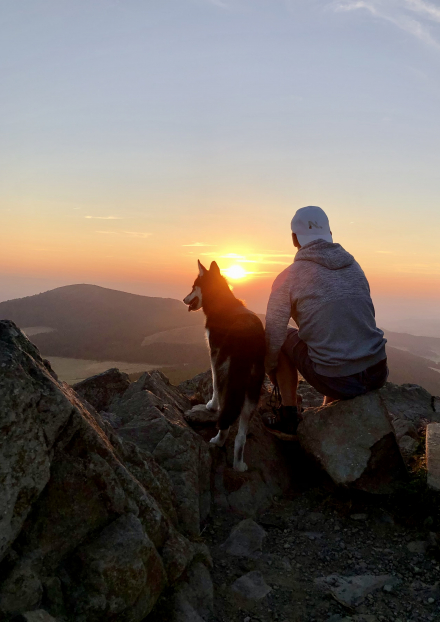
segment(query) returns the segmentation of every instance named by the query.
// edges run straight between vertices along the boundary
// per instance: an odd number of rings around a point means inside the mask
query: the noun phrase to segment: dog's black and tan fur
[[[208,271],[199,261],[199,275],[195,281],[191,293],[183,299],[190,312],[202,308],[206,316],[206,329],[210,349],[213,385],[213,397],[207,404],[207,409],[219,411],[218,425],[219,432],[210,442],[223,447],[231,425],[240,417],[239,429],[235,440],[234,453],[234,469],[240,471],[247,469],[243,456],[249,422],[257,406],[265,373],[264,369],[265,339],[263,326],[259,318],[234,296],[225,279],[221,274],[217,264],[213,261]]]

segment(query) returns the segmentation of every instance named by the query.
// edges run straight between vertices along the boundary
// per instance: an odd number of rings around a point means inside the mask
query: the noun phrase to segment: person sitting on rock
[[[318,206],[307,206],[298,210],[291,221],[292,238],[294,246],[299,249],[292,264],[275,279],[267,307],[266,324],[266,372],[274,385],[278,385],[282,400],[282,408],[265,418],[265,424],[276,431],[294,434],[298,425],[297,391],[299,371],[305,380],[324,396],[324,405],[335,400],[352,398],[383,386],[388,376],[387,362],[383,332],[376,327],[375,313],[366,276],[354,257],[333,241],[327,214]],[[298,329],[287,326],[291,317],[297,325]]]

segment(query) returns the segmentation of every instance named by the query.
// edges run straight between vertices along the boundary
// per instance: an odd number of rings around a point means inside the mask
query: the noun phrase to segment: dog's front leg
[[[218,386],[217,376],[215,368],[215,359],[211,358],[212,379],[213,389],[213,394],[211,400],[210,399],[206,405],[206,408],[211,411],[217,411],[219,407]]]

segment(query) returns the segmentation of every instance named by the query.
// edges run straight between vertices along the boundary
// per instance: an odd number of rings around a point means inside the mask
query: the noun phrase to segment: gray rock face
[[[205,519],[209,513],[211,500],[210,489],[210,478],[211,460],[207,446],[198,434],[191,429],[184,419],[183,412],[189,409],[190,401],[174,387],[169,382],[161,372],[154,371],[145,373],[137,382],[133,383],[122,397],[114,404],[112,412],[122,423],[116,430],[121,438],[135,443],[138,447],[151,453],[154,459],[168,474],[173,485],[177,514],[181,525],[190,536],[198,536],[200,532],[200,521]]]
[[[2,321],[0,325],[0,474],[0,562],[20,531],[32,506],[50,479],[51,454],[57,436],[69,420],[74,409],[73,404],[64,398],[53,379],[50,370],[35,348],[12,322]],[[57,404],[56,410],[52,410],[50,406],[53,402]]]
[[[204,404],[199,404],[194,406],[189,410],[185,411],[184,417],[187,422],[191,425],[215,425],[218,419],[218,413],[207,409]]]
[[[231,586],[231,590],[235,597],[238,606],[244,609],[250,608],[257,602],[265,597],[271,590],[271,589],[266,583],[262,575],[259,571],[251,571],[236,580]]]
[[[108,410],[114,398],[120,396],[127,390],[130,385],[130,381],[127,374],[115,368],[111,368],[103,373],[93,376],[73,385],[73,389],[99,412]]]
[[[225,552],[231,555],[243,557],[253,557],[256,553],[261,552],[263,543],[266,533],[264,529],[251,519],[245,519],[233,528],[230,535],[223,545]]]
[[[212,376],[211,369],[195,376],[194,378],[187,380],[178,385],[180,392],[187,396],[191,403],[191,405],[206,404],[211,399],[213,390],[212,381]]]
[[[388,381],[379,391],[382,400],[388,411],[392,417],[412,422],[416,427],[425,426],[427,422],[435,421],[440,422],[440,415],[434,411],[434,398],[424,389],[418,385],[410,384],[397,385]]]
[[[298,437],[305,450],[314,456],[336,484],[355,487],[368,492],[377,493],[389,493],[400,483],[406,479],[406,472],[393,429],[389,420],[387,411],[378,392],[374,391],[351,400],[335,402],[327,406],[307,410],[304,415],[304,419],[298,428]]]
[[[345,577],[338,575],[330,575],[326,577],[315,579],[315,583],[322,588],[330,592],[338,602],[347,607],[352,608],[359,606],[368,594],[387,585],[394,586],[400,584],[400,579],[389,575],[373,576],[375,575],[361,575],[350,577]]]
[[[60,383],[34,347],[12,322],[2,321],[0,325],[0,501],[1,507],[0,618],[6,622],[18,615],[33,621],[45,614],[62,619],[73,619],[77,622],[104,622],[112,618],[128,622],[140,622],[151,610],[166,584],[174,585],[194,559],[209,564],[209,556],[200,544],[193,544],[179,532],[181,509],[176,499],[176,484],[150,453],[116,435],[110,426],[67,385]],[[141,391],[152,398],[146,410],[157,409],[157,401],[168,415],[162,418],[169,427],[164,433],[173,436],[174,427],[182,431],[174,436],[181,442],[185,433],[192,439],[196,436],[171,404],[165,404],[146,390]],[[158,456],[172,469],[178,470],[181,445],[170,448],[165,444]],[[188,406],[185,398],[177,396],[182,406]],[[134,398],[139,387],[130,385]],[[44,593],[45,611],[40,610]],[[127,408],[122,414],[132,416]]]
[[[440,490],[440,423],[432,423],[427,426],[426,441],[426,451],[428,475],[427,480],[429,487],[435,490]]]
[[[210,616],[213,610],[214,604],[214,589],[210,574],[205,565],[199,562],[192,565],[186,574],[185,580],[180,584],[175,594],[176,603],[175,607],[175,611],[179,611],[179,609],[188,610],[187,603],[202,618]]]
[[[131,619],[135,610],[140,617],[150,611],[166,584],[166,576],[162,561],[155,547],[145,532],[141,522],[135,515],[129,514],[120,517],[102,530],[98,536],[89,544],[80,546],[70,562],[70,575],[74,584],[69,590],[69,607],[79,617],[83,616],[84,620],[101,620],[104,612],[108,619],[117,616],[120,621]]]

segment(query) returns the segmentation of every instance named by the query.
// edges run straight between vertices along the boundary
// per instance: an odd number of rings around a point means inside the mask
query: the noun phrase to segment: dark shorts
[[[307,344],[299,338],[297,329],[293,329],[289,327],[287,337],[282,347],[282,351],[296,367],[305,380],[319,392],[324,395],[336,399],[350,399],[381,387],[385,384],[388,375],[387,358],[361,372],[349,376],[337,377],[328,377],[317,373],[313,362],[309,357]]]

